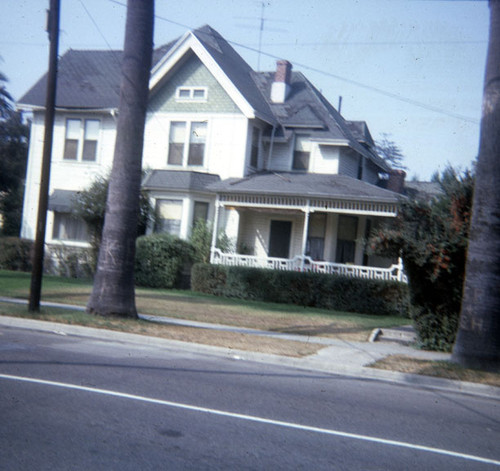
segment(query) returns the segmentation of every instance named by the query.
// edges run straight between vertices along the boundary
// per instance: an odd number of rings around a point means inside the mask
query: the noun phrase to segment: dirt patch
[[[455,380],[485,384],[497,387],[500,387],[500,374],[464,368],[448,361],[433,361],[414,358],[402,355],[391,355],[368,366],[380,369],[396,371],[411,374],[416,374]]]

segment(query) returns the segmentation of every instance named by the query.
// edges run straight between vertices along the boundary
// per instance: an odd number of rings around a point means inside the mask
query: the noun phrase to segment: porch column
[[[219,213],[219,209],[221,205],[220,200],[219,202],[219,197],[217,194],[215,204],[215,211],[213,229],[211,245],[211,249],[210,251],[211,255],[210,262],[214,263],[215,252],[216,246],[218,229]]]
[[[305,208],[303,210],[305,214],[304,221],[302,244],[301,253],[302,251],[301,267],[302,271],[304,268],[305,258],[305,254],[307,245],[308,231],[309,222],[310,210],[310,200],[307,200],[307,204]]]

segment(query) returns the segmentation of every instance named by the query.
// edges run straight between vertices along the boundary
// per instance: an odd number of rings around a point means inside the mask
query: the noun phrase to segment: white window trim
[[[176,93],[175,98],[177,102],[196,102],[198,103],[203,102],[207,102],[208,98],[208,87],[184,86],[180,86],[176,88]],[[181,91],[186,91],[189,93],[189,97],[180,97]],[[195,97],[195,91],[203,91],[203,97]]]
[[[174,119],[169,122],[168,136],[170,136],[170,128],[173,123],[182,122],[186,124],[186,133],[184,143],[182,164],[172,164],[168,163],[168,159],[170,148],[170,141],[167,142],[166,163],[166,168],[177,169],[183,169],[204,170],[208,168],[207,160],[208,156],[209,137],[210,125],[208,119],[199,119],[194,118],[190,119]],[[206,123],[206,129],[205,146],[202,165],[188,165],[190,138],[193,123]]]
[[[100,146],[102,139],[102,132],[103,120],[99,117],[93,117],[71,116],[72,115],[64,117],[64,125],[63,144],[61,157],[61,161],[65,163],[76,164],[82,164],[95,165],[99,163],[100,151]],[[83,152],[85,137],[85,127],[87,121],[97,121],[99,125],[96,150],[96,155],[94,160],[83,160]],[[76,159],[64,159],[67,135],[68,121],[72,120],[80,120],[80,127],[78,141],[78,150]]]

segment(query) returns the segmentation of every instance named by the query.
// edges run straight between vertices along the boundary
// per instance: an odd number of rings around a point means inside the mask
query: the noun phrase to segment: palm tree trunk
[[[87,311],[99,315],[110,316],[137,317],[135,302],[134,275],[134,262],[140,187],[145,118],[147,109],[153,40],[154,0],[128,0],[125,39],[117,131],[113,165],[110,179],[102,239],[92,293],[87,306]]]
[[[470,235],[460,323],[452,359],[462,365],[500,371],[500,194],[498,187],[500,180],[500,0],[490,0],[490,30],[484,89],[480,144],[477,166]]]

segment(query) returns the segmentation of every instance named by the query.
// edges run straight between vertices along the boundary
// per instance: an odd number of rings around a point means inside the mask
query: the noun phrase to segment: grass
[[[426,375],[427,376],[444,378],[454,380],[463,381],[486,384],[491,386],[500,387],[500,374],[471,369],[464,368],[459,365],[446,361],[432,361],[413,358],[403,355],[391,355],[370,365],[372,367],[386,370],[397,371],[410,374]]]
[[[408,324],[410,320],[397,317],[356,314],[272,303],[254,302],[228,299],[186,291],[145,289],[139,287],[136,291],[136,303],[140,313],[252,328],[271,331],[338,338],[348,340],[366,341],[373,328],[391,327]],[[119,331],[188,342],[192,342],[228,348],[296,357],[306,356],[316,353],[322,345],[205,329],[192,328],[180,326],[155,324],[147,321],[93,316],[81,311],[43,307],[40,313],[35,314],[28,312],[26,306],[0,302],[0,315],[22,317]],[[486,384],[500,387],[500,375],[462,368],[448,362],[422,360],[399,355],[391,355],[371,365],[376,368]],[[51,276],[45,276],[43,280],[42,299],[48,301],[85,306],[91,291],[91,282]],[[30,274],[0,270],[0,296],[29,299]]]
[[[408,319],[390,316],[376,316],[365,314],[358,314],[281,304],[236,300],[186,291],[149,289],[137,288],[136,293],[137,308],[140,313],[250,328],[276,332],[300,334],[310,336],[321,336],[361,341],[366,341],[372,330],[377,327],[390,327],[408,324]],[[42,300],[85,306],[91,291],[91,282],[50,276],[45,276],[43,281]],[[7,296],[28,299],[30,277],[27,273],[0,271],[0,296]]]

